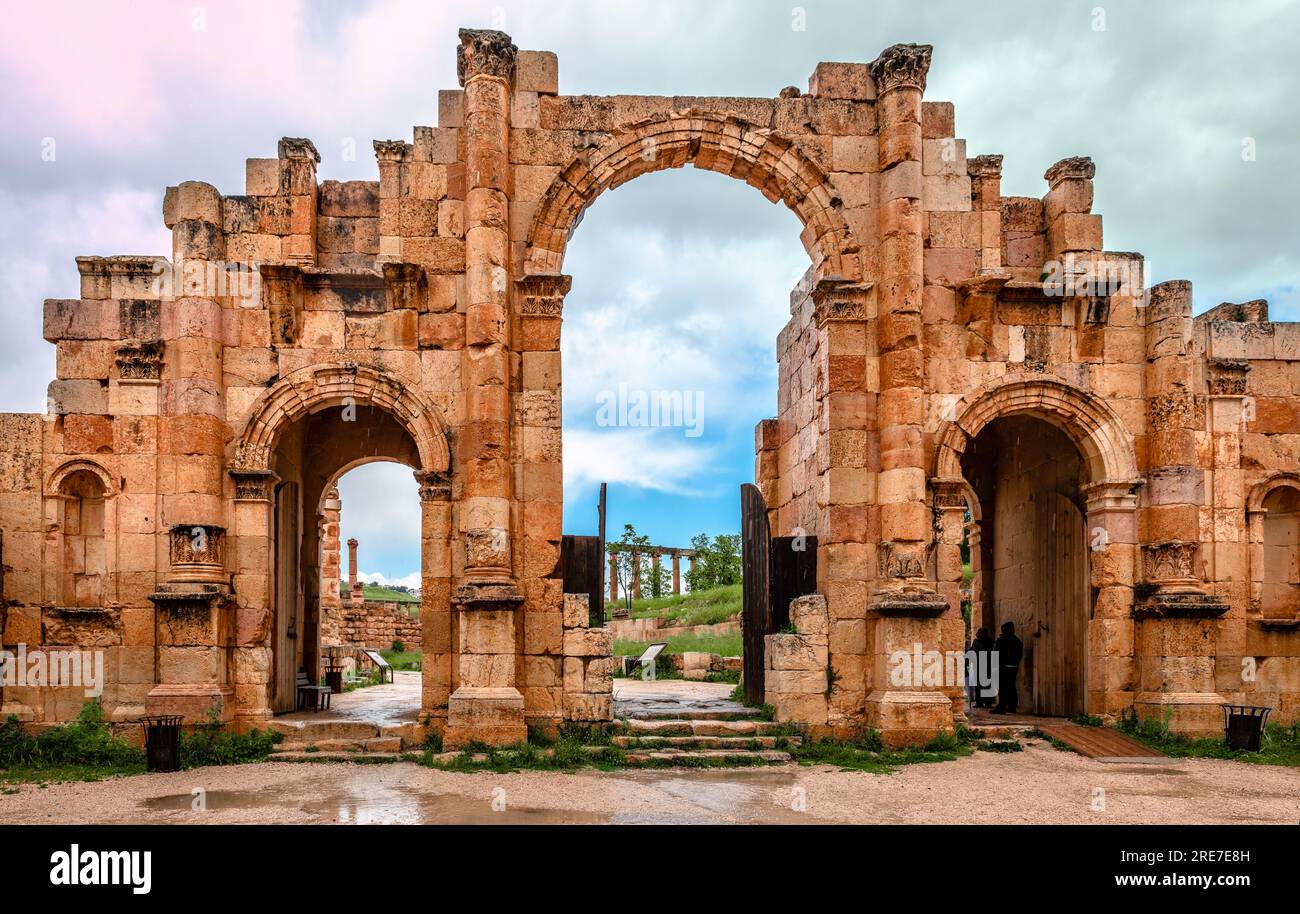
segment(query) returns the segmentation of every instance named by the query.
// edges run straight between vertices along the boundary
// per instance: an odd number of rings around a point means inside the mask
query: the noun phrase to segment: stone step
[[[722,767],[731,766],[782,764],[791,761],[789,752],[774,750],[748,751],[744,752],[721,750],[686,750],[664,749],[645,751],[633,751],[626,754],[629,765],[637,766],[671,764],[685,767],[711,765]]]
[[[616,746],[634,751],[642,751],[666,748],[685,749],[723,749],[742,752],[773,749],[801,745],[800,737],[766,736],[616,736],[611,739]]]
[[[726,721],[716,720],[688,720],[684,719],[654,720],[632,719],[615,723],[614,732],[632,735],[677,736],[729,736],[780,735],[788,729],[786,725],[769,721],[757,720]]]
[[[378,737],[380,733],[379,727],[375,724],[362,721],[334,720],[317,720],[299,721],[273,720],[268,725],[269,730],[283,734],[287,740],[300,741],[316,741],[332,739],[346,739],[357,740]]]
[[[373,737],[359,740],[343,739],[303,740],[287,740],[279,744],[273,751],[278,754],[284,753],[303,752],[314,749],[320,752],[383,753],[399,752],[403,749],[401,737]]]
[[[661,711],[649,710],[638,710],[630,712],[630,719],[649,720],[697,720],[726,721],[738,719],[758,719],[762,712],[758,709],[739,706],[734,710],[676,710],[666,709]]]
[[[289,762],[349,762],[372,763],[387,763],[400,761],[402,757],[401,753],[385,752],[305,752],[293,751],[291,752],[274,752],[268,757],[268,761]]]

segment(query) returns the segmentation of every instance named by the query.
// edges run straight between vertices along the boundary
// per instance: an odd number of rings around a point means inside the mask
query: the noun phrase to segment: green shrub
[[[195,728],[193,732],[182,732],[180,751],[182,768],[187,769],[207,766],[240,764],[264,761],[283,738],[279,733],[254,729],[246,733],[228,732],[220,720],[212,713],[207,723]]]
[[[16,716],[10,716],[0,729],[0,767],[24,766],[82,765],[92,767],[128,767],[143,764],[144,751],[113,734],[104,715],[100,700],[94,699],[84,704],[75,721],[53,727],[34,736],[24,731]]]

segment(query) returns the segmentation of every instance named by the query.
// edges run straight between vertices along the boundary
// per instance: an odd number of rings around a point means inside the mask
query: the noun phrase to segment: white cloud
[[[695,494],[701,491],[700,481],[708,476],[714,454],[713,448],[691,443],[677,433],[667,430],[635,429],[616,429],[597,431],[582,429],[572,429],[565,432],[564,481],[566,488],[586,487],[603,482],[677,494]]]
[[[391,578],[379,572],[364,572],[358,571],[358,581],[369,584],[378,584],[382,586],[402,586],[414,589],[420,589],[422,585],[421,576],[418,570],[402,576]]]

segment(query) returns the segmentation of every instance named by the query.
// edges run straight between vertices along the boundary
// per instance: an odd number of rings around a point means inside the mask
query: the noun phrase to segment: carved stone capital
[[[163,360],[164,344],[160,341],[149,341],[141,342],[131,341],[117,347],[115,358],[120,380],[149,380],[156,381],[160,379]]]
[[[311,140],[306,138],[294,138],[286,137],[279,140],[277,153],[279,158],[294,159],[307,159],[318,164],[321,160],[319,153]]]
[[[996,154],[986,154],[967,159],[968,176],[975,178],[1000,178],[1002,172],[1003,156]]]
[[[936,478],[930,479],[930,485],[933,497],[933,504],[935,508],[943,510],[958,509],[965,510],[968,506],[966,495],[967,484],[963,478]]]
[[[1166,541],[1142,545],[1144,578],[1151,584],[1162,587],[1175,586],[1199,586],[1201,578],[1198,562],[1199,542]]]
[[[208,524],[180,524],[170,528],[170,546],[171,582],[224,582],[225,528],[220,526]]]
[[[389,310],[422,310],[422,302],[427,293],[427,281],[425,268],[418,264],[395,262],[384,262],[382,266],[386,303]]]
[[[895,44],[884,51],[870,66],[870,72],[876,83],[878,96],[898,88],[915,88],[924,92],[928,70],[931,62],[932,46],[913,44]]]
[[[1078,156],[1063,159],[1054,164],[1046,170],[1044,177],[1052,188],[1056,187],[1061,181],[1068,179],[1081,179],[1092,180],[1095,175],[1095,165],[1089,156]]]
[[[400,162],[404,160],[412,146],[401,140],[374,140],[372,145],[378,162]]]
[[[1208,391],[1211,396],[1246,396],[1248,389],[1248,374],[1250,370],[1249,360],[1244,359],[1212,358],[1207,361],[1207,379]]]
[[[422,502],[446,502],[451,500],[452,485],[450,472],[426,471],[415,471],[414,476],[419,486],[419,496]]]
[[[518,51],[510,36],[503,32],[495,30],[461,29],[459,33],[460,43],[457,49],[457,75],[459,83],[463,88],[471,79],[480,76],[490,76],[504,79],[513,83]]]
[[[520,314],[531,316],[562,316],[564,298],[571,289],[572,277],[564,274],[533,274],[524,277],[516,282],[518,307]]]
[[[925,579],[929,556],[933,548],[933,543],[888,541],[878,543],[877,554],[879,577],[900,580]]]
[[[235,483],[235,500],[240,501],[271,501],[275,484],[279,479],[278,475],[269,470],[242,470],[232,469],[228,471]]]
[[[820,329],[829,322],[850,321],[864,321],[869,319],[868,296],[873,284],[866,282],[852,282],[835,276],[818,281],[811,290],[816,324]]]

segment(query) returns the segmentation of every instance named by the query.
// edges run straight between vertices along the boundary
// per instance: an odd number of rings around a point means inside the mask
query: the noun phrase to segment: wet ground
[[[379,726],[398,725],[417,721],[421,700],[421,673],[417,671],[394,671],[392,683],[366,687],[331,696],[331,709],[318,712],[307,710],[276,716],[277,721],[362,721],[374,723]]]
[[[0,792],[0,823],[283,823],[574,824],[585,823],[728,824],[848,822],[877,823],[1294,823],[1300,819],[1300,771],[1216,760],[1170,760],[1158,765],[1103,763],[1057,750],[1040,741],[1015,754],[982,752],[951,762],[905,766],[889,776],[793,764],[761,769],[586,772],[450,773],[406,763],[384,765],[269,763],[130,777],[106,782],[19,786],[14,793]]]
[[[613,688],[615,716],[633,717],[643,714],[659,715],[711,711],[740,714],[748,711],[743,705],[729,698],[735,688],[733,684],[683,680],[646,681],[638,679],[615,678]]]

